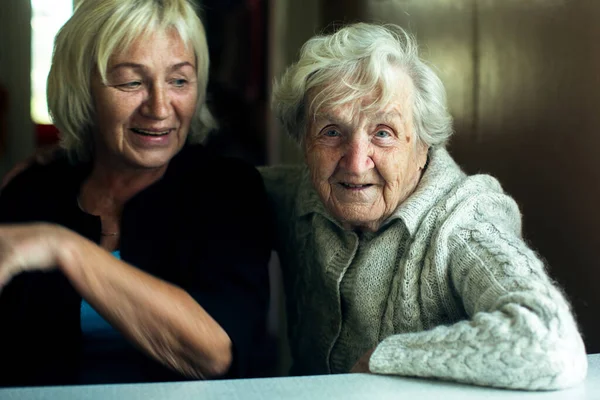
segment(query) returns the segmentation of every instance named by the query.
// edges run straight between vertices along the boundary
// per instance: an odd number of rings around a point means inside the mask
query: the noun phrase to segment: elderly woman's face
[[[326,208],[347,229],[376,231],[380,226],[411,193],[417,185],[427,157],[427,147],[415,141],[412,104],[413,86],[411,79],[404,73],[398,70],[394,99],[387,107],[372,113],[356,112],[360,108],[354,104],[322,110],[318,115],[308,115],[308,131],[305,138],[305,157],[314,186]],[[369,104],[374,98],[366,98],[364,104]]]
[[[195,58],[192,46],[186,47],[176,32],[172,31],[167,34],[158,33],[143,41],[137,40],[124,52],[113,56],[109,61],[107,69],[107,84],[102,82],[99,73],[95,73],[92,79],[92,94],[94,102],[96,128],[95,133],[96,161],[117,165],[136,168],[156,168],[165,167],[171,159],[184,145],[196,107],[198,90],[197,84]]]

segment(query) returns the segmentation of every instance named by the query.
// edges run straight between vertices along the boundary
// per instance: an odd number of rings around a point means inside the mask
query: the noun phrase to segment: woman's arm
[[[57,211],[69,196],[56,195],[70,191],[70,184],[55,178],[66,174],[64,169],[55,166],[34,167],[17,177],[2,192],[0,199],[0,290],[12,277],[25,271],[55,269],[58,264],[73,286],[110,322],[132,340],[140,347],[163,363],[190,377],[221,375],[224,370],[230,377],[247,376],[253,372],[257,346],[265,339],[266,319],[269,293],[268,266],[271,249],[270,219],[262,181],[257,171],[249,165],[229,160],[197,162],[207,157],[191,151],[178,165],[177,181],[167,184],[175,213],[169,217],[169,232],[154,232],[145,208],[134,205],[123,217],[133,233],[122,252],[129,265],[71,231],[53,224],[27,225],[24,221],[56,221]],[[21,283],[28,282],[40,274],[23,274],[0,295],[0,310],[6,329],[0,330],[0,337],[24,338],[24,322],[33,317],[21,307],[32,297],[41,300],[39,292],[28,293]],[[187,190],[199,181],[213,189],[209,197],[205,192]],[[144,205],[158,200],[164,208],[165,204],[155,193],[140,199]],[[131,310],[147,314],[148,318],[126,316]],[[155,249],[160,257],[147,269]],[[206,173],[208,164],[220,174]],[[135,230],[144,229],[144,235],[136,235]],[[66,258],[63,248],[72,251]],[[60,316],[72,312],[61,309]],[[167,329],[164,321],[174,322]],[[73,328],[70,324],[56,330]],[[40,342],[50,345],[41,335]]]
[[[48,270],[57,266],[70,281],[77,291],[104,317],[117,329],[144,351],[160,362],[188,377],[195,378],[207,378],[221,375],[227,372],[232,362],[231,340],[221,326],[186,292],[180,288],[152,276],[115,258],[109,253],[92,242],[62,227],[45,224],[6,226],[0,228],[0,285],[7,284],[11,277],[21,272],[33,270]]]
[[[448,312],[467,313],[469,319],[450,325],[441,325],[427,331],[395,335],[383,340],[370,358],[369,366],[372,372],[442,378],[481,385],[534,390],[543,390],[565,388],[581,382],[586,375],[587,363],[585,349],[569,306],[563,295],[548,277],[542,262],[520,237],[520,216],[516,204],[508,197],[496,193],[478,195],[459,205],[434,237],[426,262],[430,266],[421,278],[421,295],[424,302],[436,302]]]

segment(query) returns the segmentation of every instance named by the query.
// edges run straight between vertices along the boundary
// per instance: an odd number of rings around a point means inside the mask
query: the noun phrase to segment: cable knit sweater
[[[415,192],[401,204],[376,233],[358,233],[347,231],[327,212],[311,184],[306,168],[302,166],[265,167],[261,171],[276,214],[277,248],[283,271],[293,374],[346,373],[366,351],[377,346],[370,360],[370,370],[376,373],[439,378],[480,385],[536,390],[565,388],[583,380],[587,370],[585,349],[567,301],[545,272],[544,264],[522,239],[520,212],[515,202],[503,192],[499,183],[488,175],[466,176],[444,149],[431,149],[428,166]]]

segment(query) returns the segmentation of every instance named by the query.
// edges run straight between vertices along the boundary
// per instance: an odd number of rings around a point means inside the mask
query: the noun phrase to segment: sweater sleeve
[[[546,274],[543,263],[521,238],[519,209],[513,200],[500,193],[480,193],[457,205],[435,235],[425,259],[431,266],[423,279],[437,287],[437,299],[454,298],[468,319],[446,326],[442,325],[426,331],[391,336],[380,343],[370,360],[370,369],[377,373],[439,378],[480,385],[532,390],[548,390],[565,388],[581,382],[585,377],[587,370],[586,352],[568,303],[562,293]]]

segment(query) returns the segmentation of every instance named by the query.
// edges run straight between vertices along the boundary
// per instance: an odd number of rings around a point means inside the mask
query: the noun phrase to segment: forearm
[[[503,234],[502,240],[490,241],[489,228],[485,234],[472,230],[471,240],[465,240],[466,235],[458,235],[448,244],[450,259],[434,261],[431,275],[422,278],[432,282],[439,277],[449,277],[452,281],[441,280],[434,286],[440,288],[436,295],[427,300],[437,302],[437,308],[456,301],[469,319],[447,326],[440,326],[429,331],[395,336],[385,340],[374,353],[370,365],[375,372],[437,377],[481,385],[525,389],[558,389],[574,385],[584,378],[588,368],[584,345],[566,300],[545,274],[542,262],[518,238]],[[454,288],[455,292],[449,292],[448,287]],[[422,292],[424,299],[429,295]]]
[[[60,268],[80,294],[117,329],[136,345],[158,361],[188,377],[197,378],[204,378],[221,375],[227,372],[232,361],[232,344],[227,334],[215,320],[186,292],[178,287],[156,278],[115,258],[107,252],[94,244],[78,236],[74,236],[65,247],[61,257]]]
[[[508,304],[499,311],[474,315],[473,320],[467,320],[448,326],[440,326],[429,331],[396,335],[387,338],[379,345],[370,360],[370,371],[377,373],[439,378],[479,385],[532,390],[560,389],[571,386],[581,381],[586,374],[587,360],[582,341],[570,316],[561,311],[545,321],[529,310],[515,304]]]

